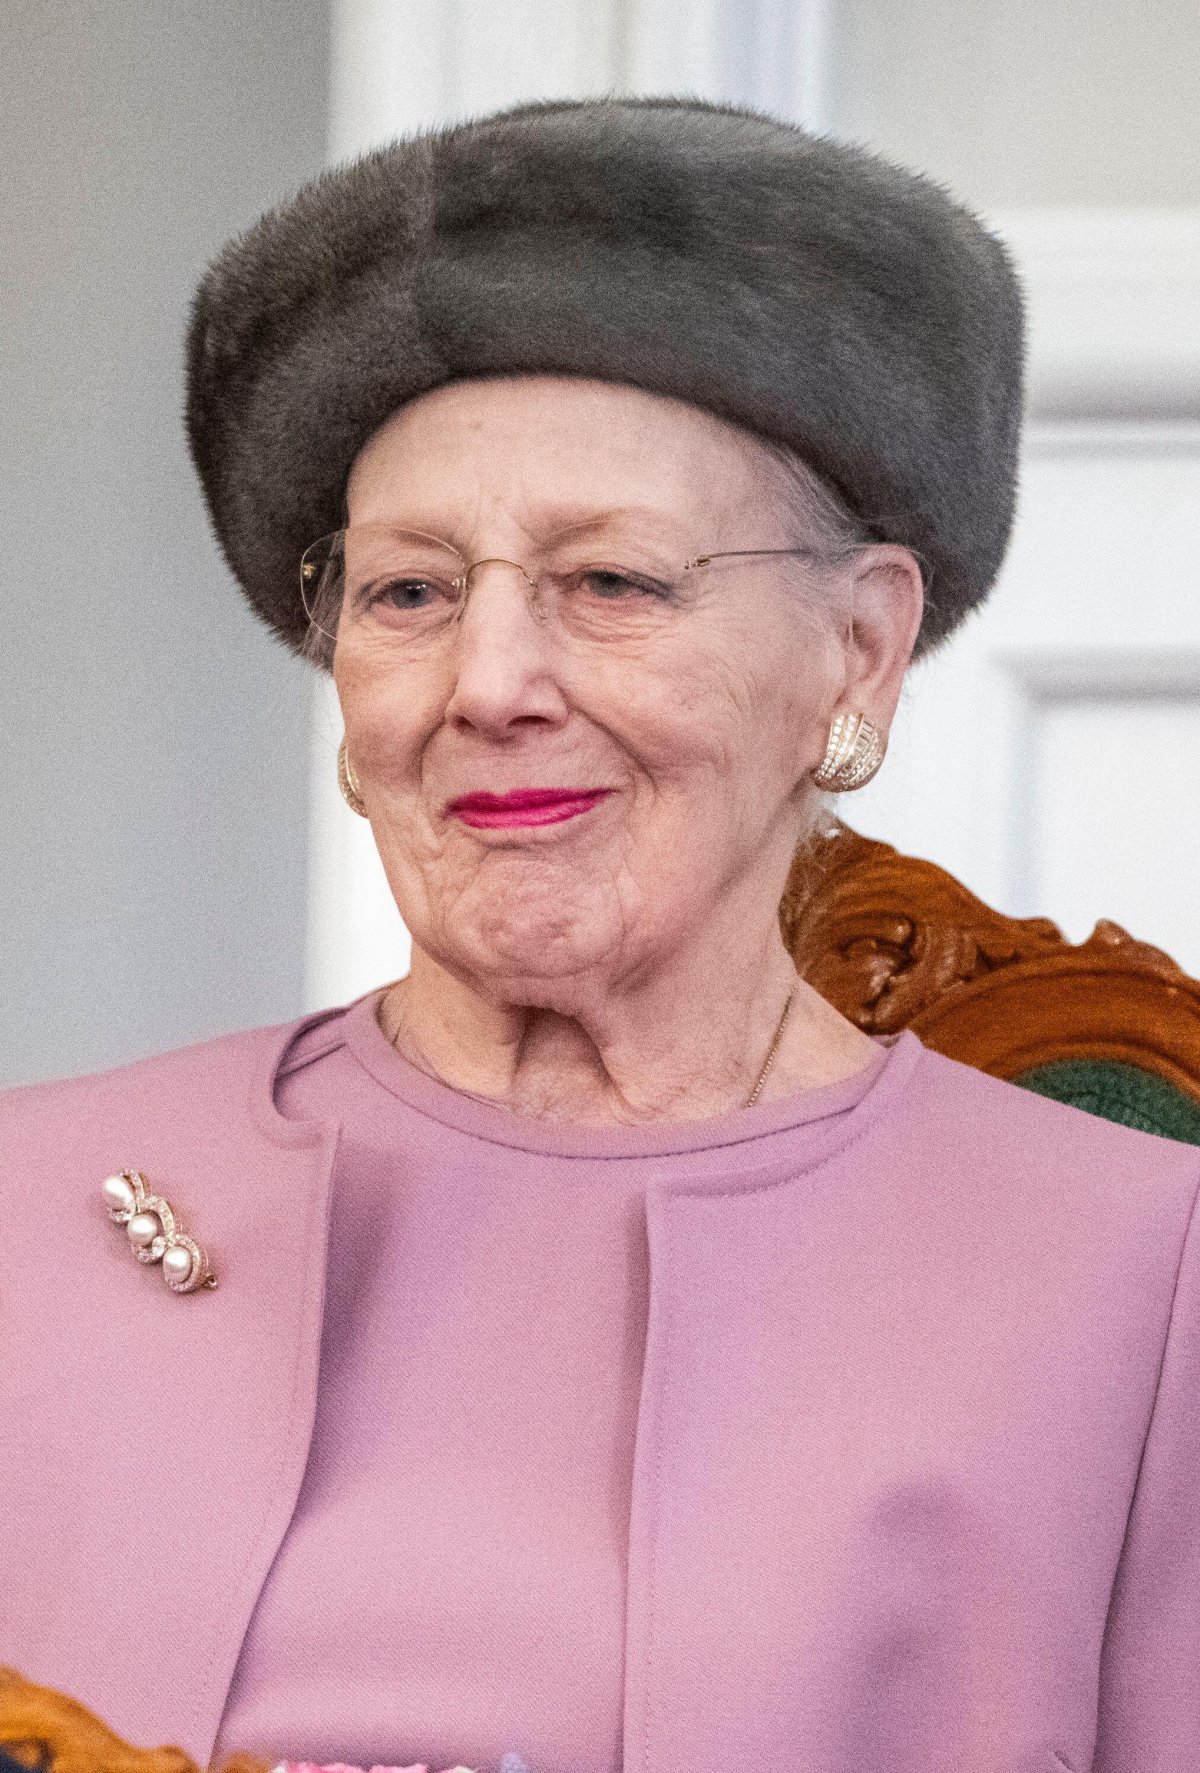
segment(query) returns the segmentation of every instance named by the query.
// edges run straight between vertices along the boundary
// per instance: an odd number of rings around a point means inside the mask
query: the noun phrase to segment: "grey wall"
[[[307,672],[280,652],[245,611],[210,538],[185,448],[181,420],[181,338],[189,293],[204,262],[225,238],[319,167],[324,143],[327,29],[325,0],[74,0],[9,0],[0,10],[0,174],[3,268],[0,284],[0,571],[4,593],[0,643],[0,1083],[65,1074],[300,1011],[303,979],[309,706]]]
[[[832,0],[832,131],[843,138],[869,142],[881,151],[943,179],[968,201],[987,209],[1030,204],[1098,206],[1194,205],[1200,202],[1200,139],[1196,97],[1200,82],[1200,7],[1195,0]]]

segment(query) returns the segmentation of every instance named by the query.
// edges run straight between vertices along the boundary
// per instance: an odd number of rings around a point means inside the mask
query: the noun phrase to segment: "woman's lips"
[[[609,794],[610,790],[602,788],[591,790],[563,789],[523,789],[500,795],[482,792],[465,795],[447,803],[446,813],[473,827],[484,828],[543,825],[564,821],[585,812]]]

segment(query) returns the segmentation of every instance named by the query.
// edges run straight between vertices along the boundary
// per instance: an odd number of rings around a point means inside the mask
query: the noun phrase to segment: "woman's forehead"
[[[632,522],[641,530],[690,528],[697,516],[745,495],[770,459],[752,437],[685,403],[621,385],[567,378],[530,376],[455,383],[422,396],[394,413],[363,446],[352,467],[347,490],[352,520],[418,521],[438,514],[468,523],[494,506],[538,530]]]

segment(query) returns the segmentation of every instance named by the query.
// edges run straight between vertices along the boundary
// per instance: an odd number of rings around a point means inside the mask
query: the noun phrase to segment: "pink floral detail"
[[[362,1769],[342,1763],[327,1764],[323,1766],[313,1763],[289,1762],[279,1763],[272,1773],[364,1773]],[[401,1767],[374,1766],[365,1773],[429,1773],[428,1764],[422,1763]],[[456,1767],[443,1770],[443,1773],[473,1773],[470,1769]]]

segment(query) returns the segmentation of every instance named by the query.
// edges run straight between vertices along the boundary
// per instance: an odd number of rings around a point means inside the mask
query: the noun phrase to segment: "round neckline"
[[[377,1009],[386,985],[351,1003],[342,1014],[340,1031],[348,1052],[379,1085],[422,1115],[472,1137],[531,1153],[593,1159],[659,1157],[744,1145],[839,1115],[893,1092],[883,1084],[898,1085],[923,1049],[918,1037],[907,1029],[896,1035],[870,1037],[879,1050],[864,1067],[846,1078],[801,1090],[767,1103],[699,1119],[637,1123],[629,1126],[549,1122],[522,1116],[431,1077],[394,1049],[377,1022]]]

